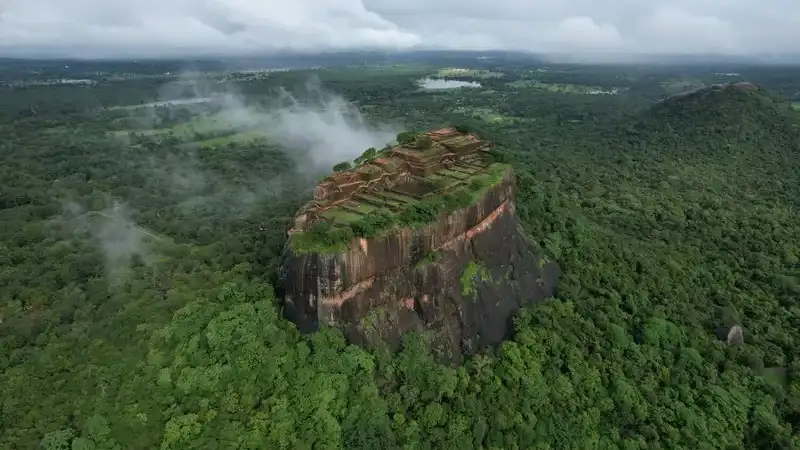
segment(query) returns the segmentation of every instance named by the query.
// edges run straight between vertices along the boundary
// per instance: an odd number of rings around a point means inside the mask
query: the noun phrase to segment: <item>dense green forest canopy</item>
[[[0,61],[0,116],[0,366],[0,448],[89,449],[140,448],[460,448],[513,449],[800,448],[800,149],[798,108],[800,70],[789,67],[652,67],[545,65],[539,62],[464,58],[309,70],[230,72],[218,67],[188,74],[168,64],[74,68],[69,72]],[[557,299],[520,311],[513,340],[455,367],[440,365],[428,354],[425,335],[409,335],[401,352],[346,345],[340,332],[329,329],[305,337],[281,317],[278,272],[289,223],[321,175],[403,130],[421,130],[458,122],[493,142],[518,176],[517,210],[526,230],[564,269]],[[480,88],[426,89],[419,84],[425,78],[479,82]],[[707,85],[747,80],[761,85],[760,91],[702,89]],[[734,326],[742,327],[743,342],[726,342]],[[693,97],[666,97],[699,88]]]

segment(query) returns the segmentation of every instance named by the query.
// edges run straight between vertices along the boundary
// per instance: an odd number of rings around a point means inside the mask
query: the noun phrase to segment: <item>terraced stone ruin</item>
[[[357,168],[333,173],[318,185],[314,192],[314,199],[299,212],[290,234],[308,230],[310,226],[319,221],[330,221],[336,228],[382,207],[396,212],[406,205],[438,191],[445,192],[458,186],[468,179],[486,171],[490,164],[484,153],[491,147],[487,142],[479,140],[475,135],[457,132],[455,128],[446,128],[425,133],[420,140],[429,144],[429,148],[421,149],[398,146],[382,151],[368,151]]]

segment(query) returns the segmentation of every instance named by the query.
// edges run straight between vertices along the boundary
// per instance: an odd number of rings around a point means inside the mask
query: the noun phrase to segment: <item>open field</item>
[[[424,76],[435,72],[435,68],[429,65],[421,63],[401,63],[396,64],[387,64],[363,66],[358,66],[336,67],[322,69],[322,74],[329,79],[347,79],[355,75],[359,77],[363,82],[372,79],[379,78],[384,80],[388,77],[403,76]]]
[[[164,107],[201,104],[207,103],[211,100],[208,98],[190,98],[186,99],[180,99],[157,101],[146,103],[127,105],[112,106],[107,108],[109,110],[128,110],[140,108],[145,108]]]
[[[506,84],[510,87],[520,89],[534,89],[552,92],[594,95],[616,95],[620,91],[617,88],[605,89],[599,86],[592,86],[572,84],[547,83],[536,80],[521,79]]]
[[[701,88],[707,84],[699,80],[689,79],[670,79],[658,83],[664,91],[670,94],[683,92]]]
[[[168,127],[144,129],[137,129],[121,130],[113,132],[116,135],[126,135],[131,132],[146,135],[172,135],[179,138],[190,138],[199,133],[222,133],[227,132],[232,133],[237,130],[233,123],[222,115],[214,115],[212,116],[205,116],[195,117],[188,121]]]
[[[504,116],[489,108],[480,108],[458,107],[451,110],[455,113],[468,115],[475,118],[479,118],[488,123],[500,123],[511,119]]]
[[[266,138],[266,134],[259,131],[250,131],[231,134],[198,141],[194,141],[194,143],[202,147],[216,147],[226,145],[233,142],[238,143],[256,141],[254,140]]]
[[[436,76],[441,77],[469,77],[489,79],[490,78],[501,78],[505,75],[503,73],[484,70],[461,68],[443,68],[436,71]]]
[[[535,121],[535,118],[529,118],[513,117],[502,114],[492,109],[486,108],[456,107],[451,110],[453,113],[462,114],[479,119],[487,123],[496,125],[514,123],[531,122]]]

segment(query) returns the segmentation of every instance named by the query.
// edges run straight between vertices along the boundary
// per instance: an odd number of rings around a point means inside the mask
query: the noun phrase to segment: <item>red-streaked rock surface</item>
[[[351,343],[366,344],[380,340],[398,346],[406,333],[413,331],[429,332],[444,359],[456,360],[483,347],[499,343],[510,336],[512,329],[511,318],[521,306],[542,300],[554,294],[560,270],[557,264],[546,261],[522,231],[517,218],[514,204],[516,189],[513,172],[509,168],[502,180],[473,205],[458,211],[441,215],[438,221],[425,227],[398,229],[385,236],[371,239],[354,238],[347,251],[333,254],[295,254],[288,247],[283,271],[286,299],[283,312],[303,331],[313,331],[323,324],[341,328]]]

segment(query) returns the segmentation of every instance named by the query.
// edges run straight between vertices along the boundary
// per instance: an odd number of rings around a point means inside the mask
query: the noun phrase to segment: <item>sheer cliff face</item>
[[[493,187],[477,204],[443,216],[436,223],[416,229],[404,228],[375,239],[353,239],[348,251],[336,254],[293,254],[290,248],[284,265],[284,279],[286,292],[285,315],[303,331],[313,331],[322,323],[341,328],[352,343],[365,344],[380,340],[397,345],[405,333],[412,331],[429,332],[435,346],[446,359],[457,359],[482,347],[499,343],[510,335],[512,330],[511,317],[522,305],[542,300],[554,294],[560,268],[539,254],[521,230],[515,212],[515,187],[513,174],[509,169],[502,182]]]

